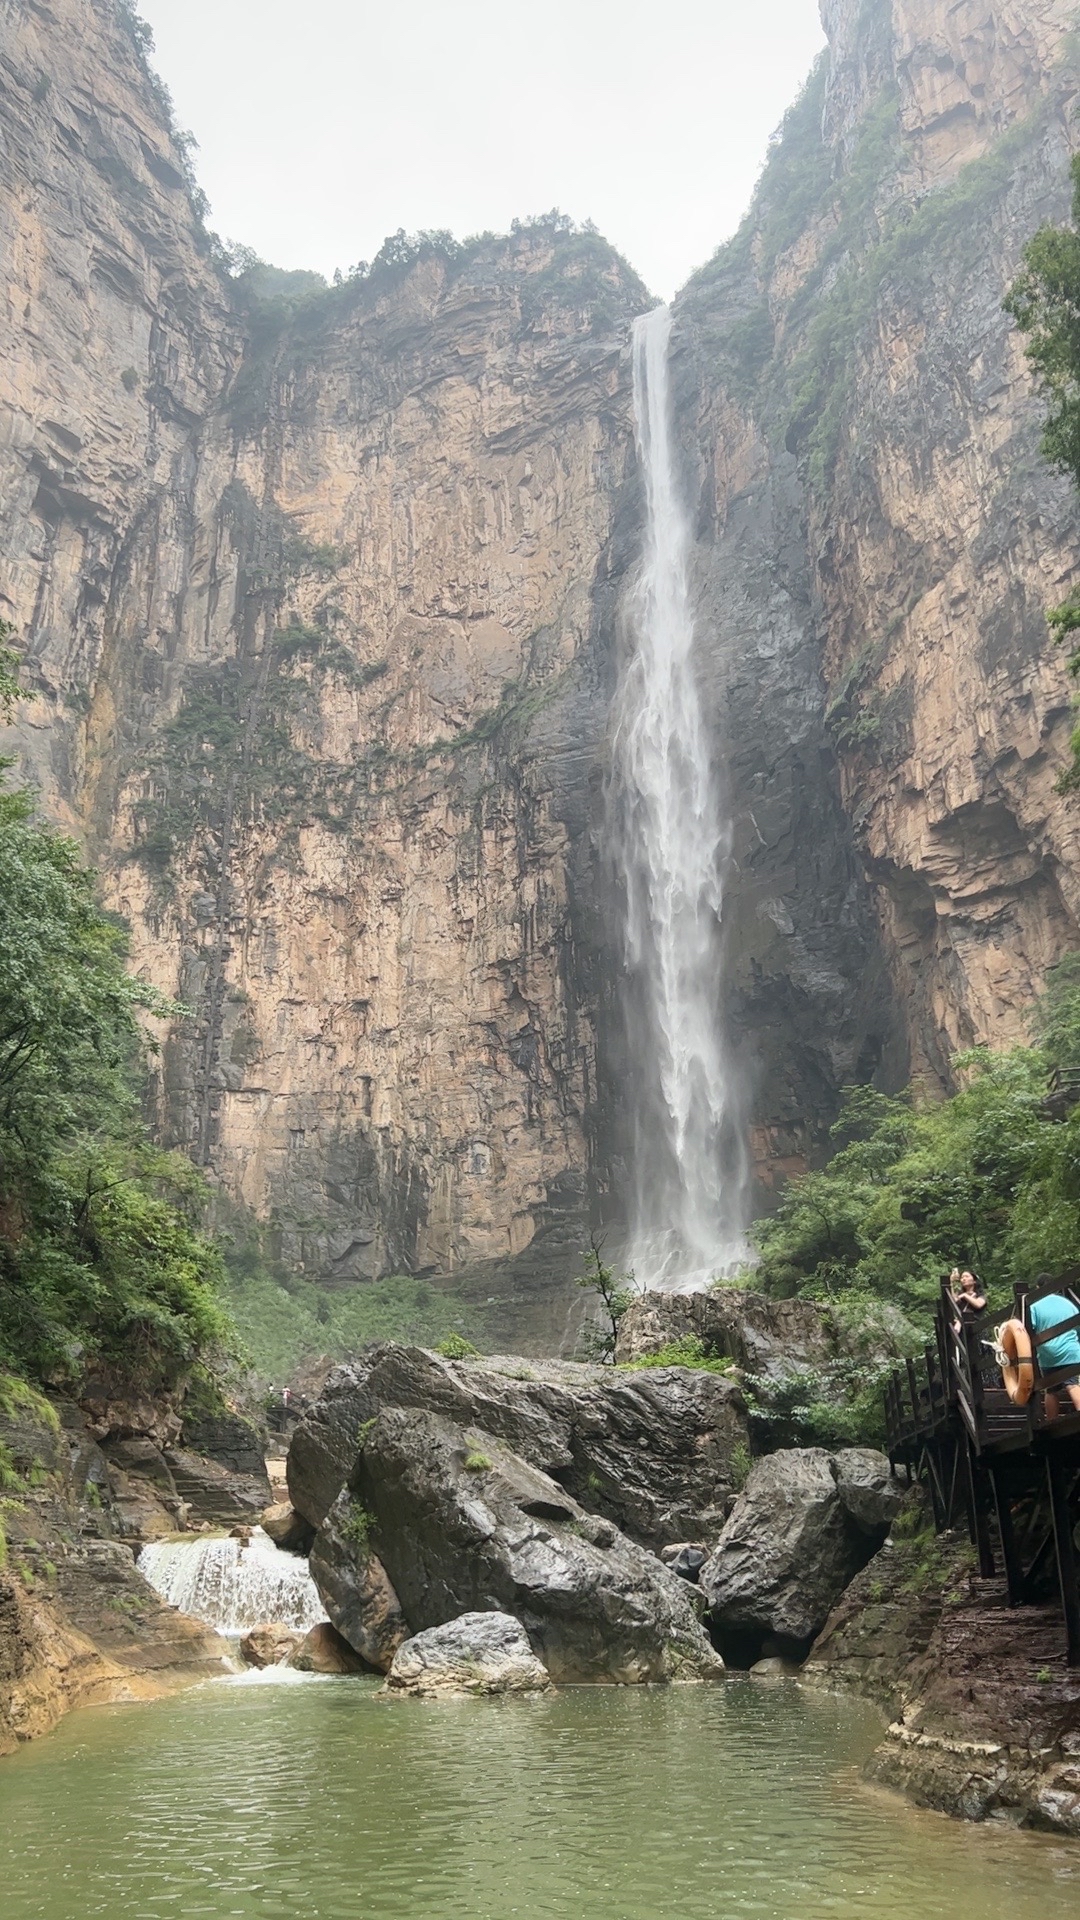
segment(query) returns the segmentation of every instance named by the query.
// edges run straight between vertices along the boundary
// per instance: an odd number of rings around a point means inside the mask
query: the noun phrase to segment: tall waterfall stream
[[[722,876],[731,836],[722,811],[694,669],[695,630],[690,587],[691,534],[676,472],[669,370],[670,310],[662,306],[633,323],[633,381],[636,439],[647,499],[643,560],[628,612],[629,645],[617,699],[614,756],[615,845],[626,896],[626,957],[631,1003],[627,1025],[637,1052],[629,1258],[639,1284],[682,1292],[701,1286],[742,1258],[746,1169],[734,1075],[722,1028],[720,1005]]]

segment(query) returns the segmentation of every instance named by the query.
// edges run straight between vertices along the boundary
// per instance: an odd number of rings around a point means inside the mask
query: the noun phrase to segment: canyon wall
[[[290,1269],[328,1286],[417,1269],[562,1301],[587,1219],[619,1215],[628,1050],[618,1013],[618,906],[603,850],[608,721],[624,590],[638,553],[641,507],[630,411],[628,325],[650,296],[601,237],[548,219],[469,244],[391,242],[367,275],[321,291],[302,276],[227,273],[203,229],[184,158],[128,14],[114,0],[0,0],[0,469],[0,615],[15,623],[31,692],[16,729],[23,762],[52,815],[81,837],[132,932],[133,965],[191,1010],[166,1035],[153,1096],[156,1126],[265,1222]],[[1075,75],[1065,4],[828,0],[829,53],[775,145],[747,222],[676,303],[675,370],[686,482],[695,506],[703,684],[737,834],[728,914],[729,1010],[743,1061],[757,1171],[764,1188],[819,1149],[841,1087],[859,1076],[946,1084],[956,1046],[1017,1036],[1040,973],[1077,935],[1076,803],[1054,792],[1070,729],[1067,680],[1042,618],[1074,578],[1078,520],[1071,492],[1037,457],[1040,408],[999,302],[1037,222],[1065,214]]]
[[[447,1272],[521,1254],[544,1228],[558,1240],[560,1271],[577,1259],[597,1115],[595,955],[606,945],[593,869],[607,709],[615,524],[632,444],[625,353],[629,317],[650,303],[642,286],[599,237],[551,220],[471,245],[391,246],[369,275],[340,288],[243,297],[216,268],[129,22],[108,0],[56,0],[4,9],[5,255],[14,263],[4,333],[3,609],[23,641],[33,702],[19,715],[25,762],[52,813],[83,835],[132,934],[134,965],[193,1012],[167,1038],[156,1099],[158,1127],[275,1229],[277,1251],[294,1270],[337,1284],[408,1268]]]
[[[956,1049],[1024,1039],[1026,1015],[1047,967],[1077,941],[1080,873],[1076,799],[1056,792],[1072,725],[1066,663],[1049,642],[1044,610],[1064,598],[1076,579],[1080,518],[1072,485],[1048,469],[1037,450],[1043,409],[1001,300],[1039,223],[1067,218],[1079,69],[1068,0],[942,6],[939,0],[823,0],[830,50],[787,119],[741,233],[689,285],[680,300],[682,419],[699,509],[702,590],[732,664],[718,708],[739,815],[740,912],[771,913],[779,933],[767,966],[786,991],[830,962],[835,922],[796,912],[799,895],[823,889],[817,866],[830,861],[838,889],[837,836],[777,790],[776,745],[798,738],[804,760],[834,763],[865,890],[853,885],[848,912],[874,911],[902,1031],[864,1037],[864,1063],[893,1078],[904,1053],[927,1088],[947,1086]],[[735,1006],[753,1025],[763,982],[759,959],[741,959],[735,935]],[[785,834],[791,857],[779,874],[776,849]]]

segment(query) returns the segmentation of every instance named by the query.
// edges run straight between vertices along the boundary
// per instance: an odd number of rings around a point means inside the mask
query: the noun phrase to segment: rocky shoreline
[[[1010,1609],[1000,1584],[977,1579],[967,1540],[935,1537],[919,1491],[900,1484],[874,1448],[781,1448],[756,1458],[742,1367],[605,1366],[480,1355],[459,1358],[388,1342],[335,1369],[293,1434],[287,1461],[288,1502],[265,1509],[266,1526],[283,1549],[306,1555],[330,1621],[304,1640],[268,1627],[248,1637],[253,1664],[290,1660],[306,1670],[381,1672],[391,1697],[542,1690],[553,1684],[715,1681],[731,1670],[790,1675],[801,1685],[849,1690],[874,1700],[891,1721],[867,1773],[916,1802],[970,1820],[1001,1819],[1080,1838],[1080,1676],[1066,1669],[1061,1616],[1053,1606]],[[25,1470],[24,1499],[8,1502],[9,1566],[0,1576],[0,1753],[49,1728],[73,1705],[149,1697],[220,1671],[226,1647],[213,1632],[161,1603],[137,1570],[133,1550],[146,1537],[258,1516],[269,1487],[249,1424],[228,1413],[200,1427],[156,1410],[156,1431],[131,1432],[136,1414],[27,1397],[0,1435]],[[803,1362],[835,1351],[836,1328],[779,1328],[762,1313],[732,1341],[764,1367],[781,1365],[784,1335],[795,1332]],[[652,1331],[645,1306],[637,1337],[663,1348],[664,1311]],[[185,1466],[196,1507],[174,1491]]]
[[[64,1714],[77,1706],[154,1698],[222,1672],[230,1650],[216,1633],[164,1603],[136,1568],[136,1555],[146,1540],[257,1518],[270,1493],[259,1435],[250,1422],[227,1410],[199,1413],[164,1400],[126,1398],[103,1381],[89,1383],[80,1400],[38,1392],[12,1375],[0,1377],[0,1522],[7,1553],[0,1555],[0,1755],[53,1728]]]

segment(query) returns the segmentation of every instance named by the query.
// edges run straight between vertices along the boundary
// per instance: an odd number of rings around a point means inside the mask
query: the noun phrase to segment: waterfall
[[[305,1631],[327,1617],[305,1559],[279,1550],[261,1528],[254,1528],[248,1544],[234,1537],[200,1537],[148,1543],[137,1560],[139,1569],[158,1594],[169,1603],[227,1635],[243,1633],[261,1624],[276,1624]]]
[[[720,1018],[722,874],[731,834],[722,816],[694,672],[694,627],[689,584],[691,533],[675,472],[669,370],[670,310],[663,306],[633,323],[633,384],[636,438],[646,497],[646,528],[641,568],[627,610],[627,645],[616,705],[613,780],[616,854],[625,891],[628,1027],[635,1071],[628,1261],[639,1284],[674,1291],[693,1291],[746,1257],[743,1230],[746,1160],[733,1077]]]

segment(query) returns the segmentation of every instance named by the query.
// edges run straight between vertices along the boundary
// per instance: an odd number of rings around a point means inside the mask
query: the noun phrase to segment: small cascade
[[[138,1567],[148,1582],[165,1601],[227,1635],[238,1635],[262,1624],[276,1624],[305,1631],[328,1617],[304,1559],[279,1550],[261,1528],[255,1527],[248,1542],[232,1537],[200,1537],[148,1543],[139,1556]]]

